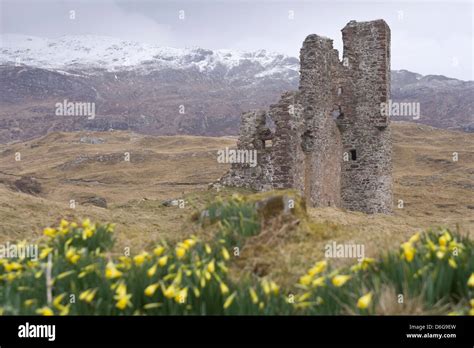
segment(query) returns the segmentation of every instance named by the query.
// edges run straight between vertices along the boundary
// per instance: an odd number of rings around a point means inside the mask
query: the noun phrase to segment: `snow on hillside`
[[[200,48],[189,48],[181,49],[121,40],[116,38],[90,35],[76,36],[64,36],[57,39],[48,39],[25,35],[7,34],[0,36],[0,64],[19,64],[48,69],[63,70],[80,69],[84,70],[99,69],[110,71],[136,70],[145,73],[152,70],[197,68],[200,72],[209,72],[218,68],[230,71],[243,69],[247,72],[252,72],[256,78],[260,78],[277,74],[282,77],[295,78],[300,65],[296,58],[263,50],[252,52],[247,52],[228,50],[211,50]]]

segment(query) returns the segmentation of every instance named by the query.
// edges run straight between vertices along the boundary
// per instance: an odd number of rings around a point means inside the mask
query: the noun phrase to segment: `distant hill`
[[[439,75],[427,75],[425,76],[405,70],[392,71],[391,87],[392,99],[395,101],[419,101],[421,114],[419,120],[404,120],[418,122],[440,128],[451,129],[458,129],[469,132],[474,132],[474,81],[463,81]]]
[[[210,50],[201,48],[175,49],[97,36],[67,36],[52,40],[28,36],[6,35],[1,38],[0,61],[0,143],[29,139],[55,131],[110,130],[128,130],[151,135],[166,135],[183,134],[215,136],[237,134],[241,112],[249,109],[264,108],[275,102],[284,91],[297,89],[299,76],[299,62],[297,58],[265,51],[245,52],[226,50]],[[397,101],[418,101],[421,105],[421,117],[417,122],[443,128],[474,131],[473,110],[474,81],[467,82],[440,76],[424,76],[403,70],[392,72],[392,100]],[[82,116],[55,116],[55,104],[66,101],[95,102],[97,116],[92,120]],[[411,121],[404,117],[394,120]]]

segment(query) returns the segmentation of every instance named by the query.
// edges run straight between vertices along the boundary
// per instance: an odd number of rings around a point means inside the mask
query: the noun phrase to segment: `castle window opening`
[[[355,161],[356,159],[357,161],[357,156],[356,151],[357,150],[354,149],[350,150],[351,158],[351,160]]]

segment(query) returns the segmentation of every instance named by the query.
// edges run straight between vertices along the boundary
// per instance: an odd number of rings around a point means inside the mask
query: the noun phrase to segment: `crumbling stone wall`
[[[239,138],[236,149],[253,151],[257,150],[257,167],[251,167],[249,163],[233,163],[230,170],[225,176],[220,179],[220,183],[227,186],[243,187],[253,189],[258,191],[267,190],[272,188],[273,174],[273,169],[271,148],[266,147],[265,143],[271,140],[273,136],[266,123],[267,115],[265,111],[257,110],[242,113],[241,123],[239,133]]]
[[[388,101],[390,90],[390,29],[383,20],[359,23],[352,21],[342,30],[344,46],[343,61],[345,57],[348,66],[344,70],[344,76],[352,84],[351,99],[349,104],[344,103],[352,108],[342,127],[343,141],[343,152],[355,151],[355,159],[350,159],[342,162],[343,166],[341,181],[342,206],[352,210],[357,210],[371,213],[382,212],[386,213],[391,211],[392,205],[392,160],[389,118],[380,112],[380,104]]]
[[[273,188],[296,188],[302,190],[304,187],[304,178],[302,175],[304,153],[301,147],[301,140],[300,135],[304,126],[302,109],[298,101],[298,94],[294,92],[288,92],[283,95],[278,103],[271,106],[268,115],[275,124],[275,131],[272,138],[271,161],[273,168],[273,181],[272,179]]]
[[[307,37],[300,52],[300,82],[299,89],[301,96],[301,102],[304,108],[305,130],[302,136],[302,147],[306,154],[305,163],[305,189],[304,194],[310,206],[339,206],[340,202],[341,136],[333,119],[332,112],[334,108],[333,92],[336,88],[334,80],[338,73],[339,60],[337,51],[333,49],[332,40],[314,34]]]
[[[390,29],[383,20],[366,22],[349,22],[342,31],[344,47],[342,62],[333,46],[332,40],[313,34],[307,37],[300,52],[300,79],[299,92],[286,92],[277,104],[271,106],[268,111],[251,111],[242,115],[238,148],[256,149],[258,153],[258,165],[253,169],[245,164],[233,164],[231,170],[220,181],[225,185],[247,187],[259,190],[294,188],[300,191],[310,206],[334,206],[371,213],[390,213],[392,209],[392,160],[389,118],[380,113],[380,104],[389,100],[390,82]],[[269,119],[275,128],[269,127]]]

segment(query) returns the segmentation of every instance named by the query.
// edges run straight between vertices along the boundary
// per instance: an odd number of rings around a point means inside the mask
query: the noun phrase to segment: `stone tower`
[[[344,48],[342,62],[331,40],[314,34],[307,37],[300,52],[300,82],[298,92],[286,92],[277,104],[270,106],[269,111],[253,111],[243,114],[242,119],[238,148],[257,151],[258,164],[255,168],[243,163],[234,163],[230,171],[221,180],[221,184],[264,190],[283,188],[294,188],[300,191],[310,206],[333,206],[370,213],[390,213],[392,209],[392,156],[389,118],[381,114],[381,103],[388,102],[390,90],[390,29],[383,19],[369,22],[349,22],[342,31]]]

